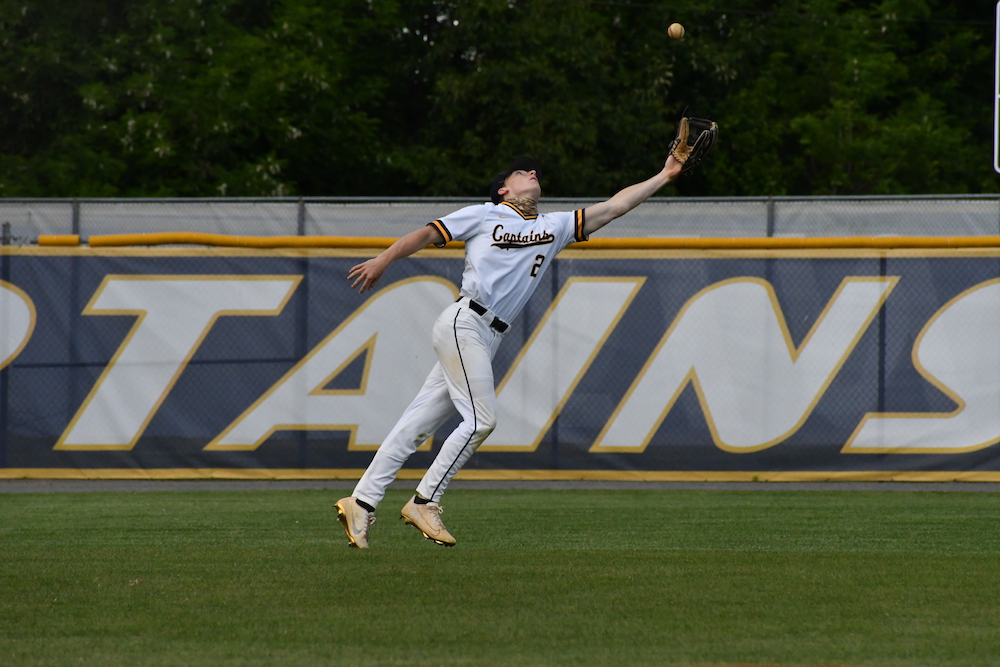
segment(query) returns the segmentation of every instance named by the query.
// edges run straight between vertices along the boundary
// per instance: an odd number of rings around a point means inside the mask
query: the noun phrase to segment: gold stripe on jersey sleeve
[[[575,238],[577,242],[581,242],[589,240],[585,230],[585,209],[579,209],[574,212],[575,226]]]
[[[441,220],[435,220],[427,224],[438,230],[442,237],[444,242],[440,244],[434,244],[439,247],[443,247],[447,243],[453,240],[453,237],[450,232]]]

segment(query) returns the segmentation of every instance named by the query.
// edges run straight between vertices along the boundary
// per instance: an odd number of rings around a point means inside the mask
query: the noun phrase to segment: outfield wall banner
[[[508,332],[495,361],[500,424],[460,475],[468,479],[744,480],[1000,480],[1000,291],[1000,250],[855,250],[811,251],[564,251],[543,277],[530,303]],[[373,251],[326,250],[3,248],[0,265],[0,477],[75,478],[358,478],[436,360],[430,342],[432,322],[456,298],[464,263],[461,250],[428,250],[393,265],[374,293],[360,295],[349,286],[348,269]],[[453,419],[417,450],[400,477],[419,478],[457,418]]]

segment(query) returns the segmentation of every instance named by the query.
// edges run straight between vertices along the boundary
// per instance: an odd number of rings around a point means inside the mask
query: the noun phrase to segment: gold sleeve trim
[[[447,243],[453,240],[453,236],[441,220],[435,220],[427,224],[431,226],[438,230],[444,240],[444,242],[440,244],[434,244],[438,247],[443,247]]]
[[[579,209],[574,212],[575,226],[575,238],[577,242],[582,242],[588,240],[585,230],[585,209]]]

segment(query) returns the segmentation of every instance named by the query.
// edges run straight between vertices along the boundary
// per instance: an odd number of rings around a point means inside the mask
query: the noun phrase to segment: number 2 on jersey
[[[532,268],[530,272],[530,277],[537,277],[537,272],[540,267],[544,261],[545,256],[540,254],[535,256],[536,261]]]

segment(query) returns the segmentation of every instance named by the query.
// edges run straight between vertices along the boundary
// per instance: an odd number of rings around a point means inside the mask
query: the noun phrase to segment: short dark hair
[[[530,171],[535,171],[537,176],[540,178],[540,166],[537,161],[529,157],[518,157],[511,165],[507,171],[499,173],[494,179],[490,186],[490,196],[491,200],[494,204],[498,204],[503,201],[503,197],[497,192],[503,187],[508,176],[515,171],[519,170]]]

